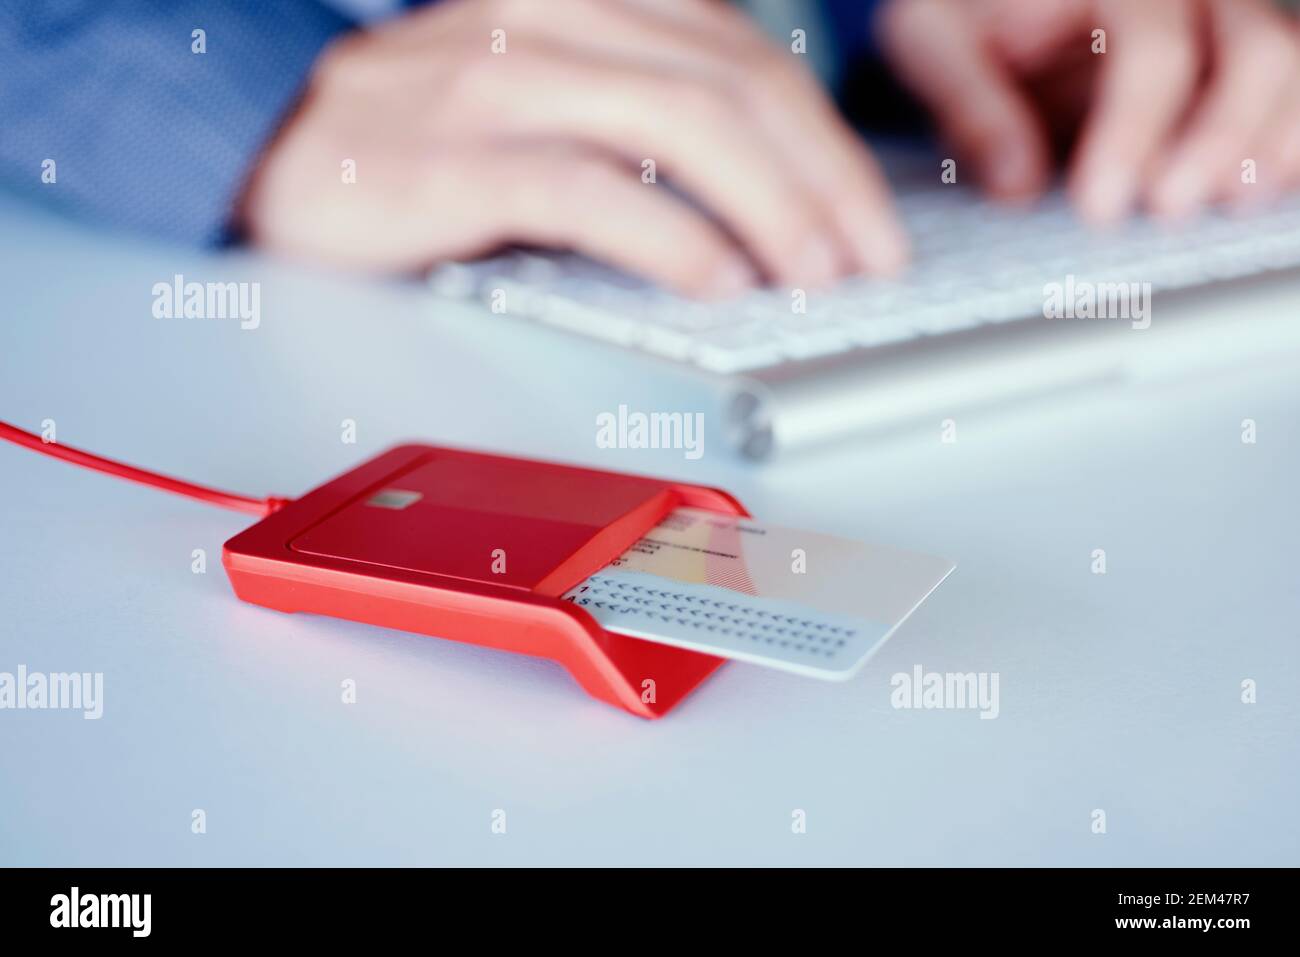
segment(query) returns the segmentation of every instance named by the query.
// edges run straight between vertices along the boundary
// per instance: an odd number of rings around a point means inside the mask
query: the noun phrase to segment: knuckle
[[[678,248],[672,262],[666,264],[668,270],[684,288],[695,290],[702,290],[707,288],[725,267],[727,260],[723,250],[710,241],[699,239],[693,242],[684,242]]]
[[[1198,76],[1202,63],[1196,47],[1188,38],[1168,33],[1155,33],[1141,40],[1140,56],[1135,58],[1149,65],[1152,71],[1165,78],[1165,82],[1175,83],[1181,86],[1191,85]]]
[[[518,26],[529,22],[538,8],[544,6],[532,0],[490,0],[481,7],[494,26]]]
[[[673,104],[673,111],[680,109],[690,121],[712,128],[728,122],[734,107],[723,87],[696,79],[681,79],[674,81],[675,87],[667,101]]]
[[[752,62],[752,74],[762,86],[781,88],[791,85],[797,74],[787,56],[780,48],[765,47],[757,53]]]
[[[779,240],[771,244],[769,255],[773,262],[780,264],[782,274],[795,278],[800,278],[802,274],[802,263],[808,251],[824,241],[825,230],[814,227],[810,224],[800,224],[799,228],[793,229]]]
[[[876,16],[876,27],[884,41],[892,48],[924,44],[935,33],[947,29],[949,14],[937,3],[927,0],[893,0],[884,4]]]
[[[1247,44],[1243,44],[1241,53],[1244,61],[1252,63],[1256,71],[1261,75],[1278,78],[1291,75],[1295,71],[1299,52],[1295,38],[1287,32],[1275,29],[1261,29]]]
[[[507,58],[495,58],[485,52],[470,52],[467,47],[450,52],[443,64],[439,95],[434,102],[437,113],[448,116],[467,108],[472,104],[485,98],[492,84],[499,79],[501,69],[507,65],[498,62]]]
[[[594,196],[605,195],[622,186],[619,174],[611,164],[589,155],[565,152],[555,156],[551,162],[556,166],[554,181],[564,183],[569,194],[578,199],[588,199]]]
[[[444,86],[439,92],[439,97],[452,99],[464,103],[466,108],[481,111],[488,104],[504,104],[517,97],[520,84],[530,75],[541,74],[541,65],[538,55],[526,49],[511,49],[508,55],[496,55],[485,44],[463,45],[458,49],[449,51],[443,65]]]

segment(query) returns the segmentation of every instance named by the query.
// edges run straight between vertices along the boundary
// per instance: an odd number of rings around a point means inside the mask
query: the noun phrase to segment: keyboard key
[[[1073,277],[1076,283],[1150,282],[1154,289],[1176,289],[1300,264],[1300,198],[1291,198],[1250,216],[1209,215],[1181,230],[1142,218],[1103,233],[1085,229],[1059,192],[1027,210],[1005,208],[964,189],[928,187],[899,197],[899,210],[914,240],[914,264],[901,279],[887,281],[855,276],[829,288],[805,290],[804,311],[796,312],[791,288],[753,291],[726,303],[685,300],[634,277],[573,254],[511,253],[478,263],[447,263],[431,271],[427,282],[439,296],[491,300],[495,290],[504,291],[508,313],[721,373],[742,372],[862,348],[883,347],[924,336],[934,336],[1041,315],[1046,285]]]

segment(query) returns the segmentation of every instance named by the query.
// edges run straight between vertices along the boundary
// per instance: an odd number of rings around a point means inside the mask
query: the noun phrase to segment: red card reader
[[[0,422],[0,437],[99,470],[265,517],[224,544],[223,562],[238,598],[281,611],[315,613],[552,659],[563,664],[589,695],[648,719],[666,714],[723,663],[724,659],[605,631],[585,610],[560,596],[614,560],[674,509],[684,506],[743,516],[748,514],[732,496],[717,489],[638,476],[417,444],[394,447],[298,498],[261,500],[220,492],[143,471],[64,446],[53,446],[30,434]]]

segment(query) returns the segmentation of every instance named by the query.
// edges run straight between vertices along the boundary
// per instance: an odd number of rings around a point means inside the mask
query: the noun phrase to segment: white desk
[[[831,685],[732,663],[664,720],[648,724],[589,699],[557,665],[325,618],[283,615],[236,601],[220,567],[220,543],[246,525],[245,518],[85,472],[12,447],[0,448],[0,671],[103,671],[106,713],[96,722],[67,711],[0,711],[0,864],[242,864],[1300,864],[1300,592],[1295,555],[1300,545],[1300,393],[1295,362],[1272,362],[1189,383],[1047,400],[1010,412],[958,417],[958,442],[941,444],[938,427],[759,469],[727,457],[715,440],[698,462],[671,453],[597,450],[594,415],[624,402],[645,409],[707,409],[685,383],[651,366],[612,362],[607,350],[431,303],[416,285],[364,285],[243,257],[213,258],[87,233],[5,203],[0,209],[0,271],[4,289],[0,417],[32,429],[53,418],[61,441],[234,491],[295,495],[400,439],[413,438],[662,474],[729,487],[763,518],[945,554],[960,567],[855,681]],[[233,322],[153,319],[151,286],[178,273],[197,280],[242,279],[262,282],[262,327],[242,332]],[[1001,713],[893,710],[888,679],[919,664],[929,671],[998,672]],[[1108,574],[1090,573],[1092,549],[1107,550]],[[1258,444],[1240,442],[1241,419],[1258,422]],[[340,442],[342,419],[357,420],[358,444]],[[357,681],[358,703],[340,703],[342,679]],[[1244,678],[1258,682],[1258,703],[1239,701]],[[191,573],[191,551],[206,549],[207,574]],[[507,810],[507,834],[490,833],[491,813]],[[792,809],[807,811],[807,834],[792,834]],[[207,834],[190,833],[194,808],[207,812]],[[1106,810],[1107,834],[1091,833],[1095,808]]]

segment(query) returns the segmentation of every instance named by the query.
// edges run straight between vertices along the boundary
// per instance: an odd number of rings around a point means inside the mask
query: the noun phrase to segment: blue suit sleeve
[[[239,195],[260,154],[300,96],[316,56],[333,37],[353,26],[345,18],[312,0],[227,0],[51,0],[0,4],[0,178],[10,189],[79,216],[191,244],[224,242]],[[203,30],[206,52],[194,52],[196,30]]]

